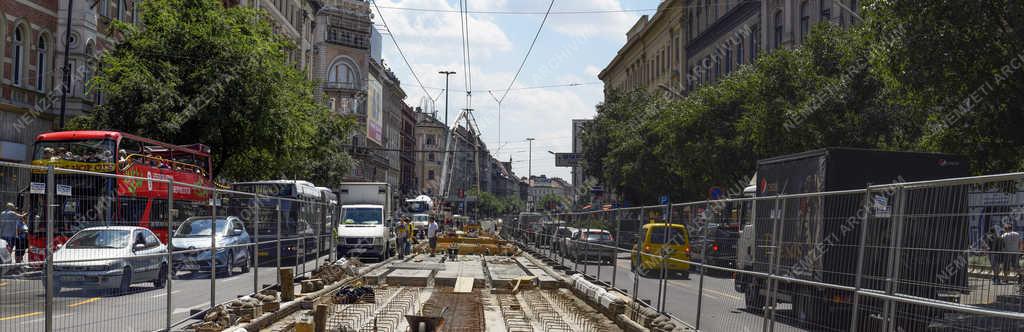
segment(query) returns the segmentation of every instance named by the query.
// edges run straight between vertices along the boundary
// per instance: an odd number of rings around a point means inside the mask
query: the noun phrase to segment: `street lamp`
[[[440,71],[437,73],[445,75],[445,98],[446,96],[445,103],[445,120],[444,122],[447,130],[448,124],[448,103],[449,81],[449,76],[457,73],[454,71]]]
[[[528,156],[529,154],[528,161],[528,178],[527,176],[528,191],[529,193],[529,188],[532,187],[532,144],[535,139],[533,138],[525,138],[529,143]],[[534,204],[530,203],[529,209],[532,213],[533,209],[533,205]],[[529,199],[529,194],[528,197]]]

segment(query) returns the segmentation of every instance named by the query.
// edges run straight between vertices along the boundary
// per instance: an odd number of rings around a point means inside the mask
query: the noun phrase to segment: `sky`
[[[483,138],[493,156],[504,161],[512,159],[514,172],[520,176],[527,176],[529,155],[527,137],[533,137],[532,174],[571,178],[569,168],[555,167],[554,158],[548,151],[571,152],[571,119],[593,118],[596,106],[603,98],[603,86],[597,76],[625,42],[627,30],[644,14],[652,15],[659,0],[556,0],[533,49],[513,86],[505,93],[524,57],[551,1],[545,0],[468,0],[469,73],[467,78],[463,53],[460,5],[459,0],[379,0],[374,10],[376,28],[383,34],[383,61],[398,76],[407,95],[406,103],[413,107],[433,105],[443,121],[445,105],[443,70],[456,71],[449,79],[448,114],[451,123],[463,108],[472,108]],[[503,96],[499,137],[498,102]],[[409,64],[405,63],[392,40],[393,36]],[[604,11],[601,13],[565,14],[573,11]],[[532,87],[579,84],[574,86],[539,88]],[[471,87],[471,97],[467,99],[467,86]],[[513,15],[494,12],[519,12]]]

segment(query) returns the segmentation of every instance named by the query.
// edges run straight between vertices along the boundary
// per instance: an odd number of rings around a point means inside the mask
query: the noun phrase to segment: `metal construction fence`
[[[1024,229],[1024,172],[988,176],[879,185],[857,190],[728,199],[549,215],[536,222],[507,222],[502,232],[574,274],[579,273],[624,292],[640,303],[698,329],[708,331],[799,330],[836,331],[1024,331],[1024,274],[1020,274],[1020,234]]]
[[[278,284],[282,271],[291,270],[294,279],[313,272],[320,265],[337,258],[334,232],[340,211],[335,199],[283,195],[262,195],[174,182],[171,178],[152,175],[130,176],[0,162],[0,201],[2,212],[0,222],[0,331],[149,331],[178,329],[202,317],[205,310]],[[269,190],[261,193],[294,193],[294,190]]]

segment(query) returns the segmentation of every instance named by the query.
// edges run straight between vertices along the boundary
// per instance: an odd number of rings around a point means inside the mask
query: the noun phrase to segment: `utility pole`
[[[532,186],[532,144],[535,138],[525,138],[529,142],[528,155],[529,155],[528,160],[528,178],[527,176],[528,190],[528,200],[532,199],[529,194],[530,189]],[[532,212],[534,205],[531,200],[528,204],[528,210]]]
[[[454,71],[440,71],[437,73],[445,75],[445,119],[444,123],[446,128],[448,128],[448,110],[449,80],[449,76],[457,73]]]
[[[62,85],[62,90],[59,120],[59,130],[63,130],[65,124],[66,102],[67,93],[71,83],[69,59],[70,40],[72,24],[73,0],[68,0],[68,8],[64,45],[64,52]]]

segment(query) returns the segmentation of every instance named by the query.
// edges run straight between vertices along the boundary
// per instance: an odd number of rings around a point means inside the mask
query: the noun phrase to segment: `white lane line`
[[[43,322],[47,319],[44,317],[45,318],[40,318],[26,321],[19,323],[19,325],[23,325],[36,323]],[[64,314],[53,316],[54,321],[55,319],[71,316],[74,314],[68,313]]]
[[[156,295],[150,296],[150,298],[157,298],[162,297],[167,295],[166,291],[161,293]],[[180,290],[175,290],[177,291],[173,291],[169,294],[176,294],[182,291]]]

